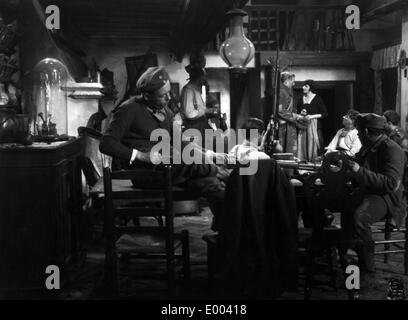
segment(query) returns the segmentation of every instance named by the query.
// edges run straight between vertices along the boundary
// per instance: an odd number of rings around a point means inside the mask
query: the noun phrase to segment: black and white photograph
[[[407,190],[408,186],[408,0],[0,0],[0,300],[77,300],[110,301],[155,302],[147,313],[162,318],[253,318],[258,301],[266,308],[282,301],[321,301],[408,300]]]

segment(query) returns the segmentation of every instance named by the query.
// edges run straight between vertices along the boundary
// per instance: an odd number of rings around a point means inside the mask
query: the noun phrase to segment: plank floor
[[[204,206],[199,215],[175,217],[175,226],[177,230],[188,229],[190,234],[191,280],[188,284],[182,284],[176,294],[169,296],[165,290],[165,282],[159,278],[164,274],[165,265],[158,261],[155,265],[146,262],[132,263],[130,265],[122,264],[120,282],[121,293],[118,299],[154,300],[169,299],[202,300],[209,300],[216,299],[216,295],[209,287],[207,272],[207,252],[206,243],[202,240],[202,236],[210,231],[211,219],[211,214],[208,208]],[[98,228],[96,228],[93,240],[87,249],[81,263],[72,270],[70,280],[60,295],[59,299],[70,300],[97,300],[106,298],[102,289],[102,276],[104,256],[103,245]],[[401,278],[404,282],[405,288],[408,288],[408,277],[403,275],[403,255],[399,254],[390,256],[389,262],[385,264],[382,256],[376,256],[376,264],[377,272],[375,277],[369,285],[360,292],[360,300],[385,300],[388,286],[387,278],[394,277]],[[347,293],[341,287],[344,280],[339,271],[338,284],[339,289],[335,291],[329,285],[321,285],[313,288],[312,300],[347,300]],[[300,280],[298,293],[284,293],[279,300],[303,300],[302,280]],[[145,274],[154,279],[146,279]],[[147,220],[147,224],[154,223]]]

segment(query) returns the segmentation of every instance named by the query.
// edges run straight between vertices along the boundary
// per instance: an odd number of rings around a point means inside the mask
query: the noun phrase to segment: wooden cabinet
[[[35,292],[45,291],[45,281],[48,276],[45,272],[47,265],[55,265],[60,268],[61,282],[63,283],[67,262],[76,255],[77,233],[77,223],[81,208],[80,204],[81,190],[81,176],[78,164],[82,143],[80,139],[74,139],[69,141],[46,144],[36,144],[26,147],[0,144],[0,293],[3,297],[12,296],[24,297]]]

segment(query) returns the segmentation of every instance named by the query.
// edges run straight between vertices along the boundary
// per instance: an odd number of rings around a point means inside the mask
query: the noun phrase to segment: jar
[[[65,65],[59,60],[51,58],[46,58],[37,63],[32,72],[32,79],[33,87],[31,91],[32,96],[30,109],[30,125],[34,130],[34,135],[45,136],[54,136],[67,135],[68,128],[67,117],[67,99],[65,89],[69,73]]]

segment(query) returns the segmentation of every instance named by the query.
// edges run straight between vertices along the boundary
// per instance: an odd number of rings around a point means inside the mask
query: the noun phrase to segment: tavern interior
[[[30,122],[37,111],[31,102],[34,81],[31,76],[37,63],[45,58],[54,58],[64,62],[74,83],[67,100],[67,135],[78,138],[78,128],[86,126],[91,115],[98,111],[98,103],[103,102],[104,113],[109,113],[126,95],[130,79],[141,60],[152,57],[168,71],[177,96],[189,78],[185,70],[191,53],[198,48],[204,49],[209,87],[218,101],[228,127],[239,128],[248,117],[256,117],[267,121],[272,113],[270,94],[273,90],[273,66],[268,62],[274,59],[279,45],[281,67],[287,66],[296,76],[295,99],[299,99],[303,80],[314,79],[330,114],[324,123],[324,137],[327,142],[341,126],[341,118],[351,107],[363,112],[381,113],[387,109],[395,109],[401,116],[401,126],[405,129],[408,112],[408,82],[407,69],[399,63],[401,49],[408,50],[408,3],[404,0],[354,0],[361,10],[361,30],[348,30],[343,26],[344,7],[354,1],[342,0],[323,1],[319,0],[136,0],[74,0],[66,1],[30,0],[1,0],[0,15],[5,23],[16,27],[18,37],[13,48],[7,55],[16,61],[17,68],[6,85],[8,92],[16,91],[16,117]],[[83,151],[38,152],[37,156],[17,152],[5,161],[8,150],[2,147],[0,161],[0,260],[4,262],[0,268],[0,293],[3,298],[106,299],[104,286],[103,195],[93,196],[84,171],[81,179],[71,178],[84,168],[75,160],[59,170],[53,168],[70,159],[63,159],[70,152],[82,157]],[[216,297],[208,273],[208,244],[202,237],[211,232],[211,214],[205,201],[201,199],[183,204],[192,208],[193,213],[175,213],[175,230],[188,229],[190,236],[190,281],[182,282],[170,295],[166,289],[166,282],[160,279],[151,280],[149,273],[165,274],[165,263],[154,262],[154,266],[120,259],[119,264],[126,264],[140,278],[122,275],[121,284],[124,298],[145,299],[177,298],[186,299],[204,299]],[[230,71],[219,55],[219,46],[227,38],[229,21],[225,14],[235,6],[249,13],[244,19],[245,33],[254,45],[256,52],[245,73],[237,74]],[[405,280],[403,254],[393,254],[385,264],[383,255],[376,255],[377,279],[366,293],[361,293],[361,299],[386,299],[388,277],[399,277]],[[45,274],[42,268],[50,263],[61,266],[61,291],[39,290]],[[312,299],[347,299],[347,293],[339,283],[337,291],[326,285],[313,287]],[[45,8],[50,4],[59,5],[62,29],[51,31],[44,28]],[[112,75],[115,91],[103,91],[96,72]],[[279,299],[303,299],[302,276],[300,271],[298,292],[284,292]],[[71,203],[75,197],[81,201],[79,212],[75,212]],[[126,65],[128,61],[136,63],[133,68]],[[148,225],[156,222],[146,219]]]

